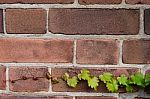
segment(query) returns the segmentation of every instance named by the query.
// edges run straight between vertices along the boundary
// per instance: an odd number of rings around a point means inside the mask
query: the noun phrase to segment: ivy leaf
[[[68,86],[75,88],[76,87],[78,82],[78,78],[75,76],[71,78],[66,79],[68,80],[67,81]]]
[[[67,73],[65,73],[62,78],[63,78],[64,81],[67,81],[69,78],[69,74]]]
[[[120,85],[122,85],[127,86],[128,84],[127,85],[128,80],[126,76],[124,75],[119,76],[121,77],[117,77],[117,79]]]
[[[126,91],[128,92],[132,92],[133,90],[132,86],[128,85],[126,87]]]
[[[113,79],[112,82],[108,82],[107,81],[106,86],[108,90],[109,91],[113,93],[113,92],[117,92],[118,88],[118,84],[117,80]]]
[[[150,74],[146,74],[145,77],[145,86],[146,86],[150,85]]]
[[[79,80],[83,80],[81,79],[85,80],[88,80],[90,77],[90,72],[88,70],[84,69],[80,71],[82,72],[79,74],[78,75]]]
[[[141,73],[137,73],[133,75],[131,75],[130,79],[131,77],[131,81],[134,85],[135,84],[144,88],[145,87],[144,82],[145,82],[144,77],[145,76]]]
[[[89,78],[88,81],[88,86],[92,88],[96,91],[97,91],[97,88],[99,84],[98,85],[99,81],[97,77],[91,77],[93,78]]]
[[[104,73],[104,74],[99,76],[99,79],[105,83],[113,81],[112,80],[112,74],[110,73]]]

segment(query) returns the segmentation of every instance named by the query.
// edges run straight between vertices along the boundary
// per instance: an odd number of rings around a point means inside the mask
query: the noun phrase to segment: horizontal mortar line
[[[107,5],[101,4],[87,5],[73,4],[0,4],[0,8],[42,8],[46,9],[51,8],[122,8],[131,9],[129,8],[136,9],[143,8],[147,9],[145,8],[150,8],[150,5],[142,4],[131,5],[129,4],[117,4],[119,5],[112,4],[108,5],[107,3]]]
[[[11,94],[15,96],[36,96],[34,95],[43,96],[113,96],[117,97],[119,93],[101,93],[97,92],[99,93],[96,93],[92,92],[94,93],[90,92],[92,93],[86,92],[50,92],[52,93],[48,92],[34,92],[30,93],[26,92],[12,92],[10,91],[9,93],[5,93],[5,91],[3,92],[4,91],[0,91],[0,93]]]
[[[97,67],[95,68],[100,67],[105,67],[103,68],[111,67],[114,68],[112,67],[116,68],[116,67],[120,68],[124,68],[128,67],[129,69],[129,67],[142,68],[145,66],[150,66],[150,64],[129,64],[115,65],[95,65],[81,64],[83,65],[79,64],[74,64],[68,63],[64,64],[66,63],[60,63],[56,64],[52,63],[0,63],[0,65],[9,66],[7,67],[16,66],[18,67],[23,66],[40,66],[52,68],[56,67],[61,68],[67,68],[71,67],[69,68],[80,67],[88,67],[86,68],[90,67],[88,68],[93,67]]]
[[[71,35],[57,34],[51,34],[47,33],[49,34],[0,34],[0,37],[3,38],[40,38],[38,39],[42,38],[40,39],[45,38],[45,39],[50,38],[55,38],[59,39],[57,38],[64,39],[62,38],[67,39],[78,39],[83,38],[81,39],[92,38],[97,38],[112,39],[117,39],[121,40],[132,39],[143,39],[141,38],[145,39],[143,38],[148,39],[150,39],[150,35]]]

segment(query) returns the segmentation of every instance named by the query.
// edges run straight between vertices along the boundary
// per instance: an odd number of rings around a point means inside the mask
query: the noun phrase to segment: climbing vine
[[[117,77],[114,76],[110,73],[106,72],[102,74],[97,77],[98,76],[94,76],[89,73],[91,72],[86,69],[82,69],[79,74],[76,74],[78,75],[72,77],[67,73],[64,74],[62,78],[63,78],[64,82],[65,80],[67,84],[69,87],[75,88],[80,81],[82,80],[87,81],[88,87],[89,87],[95,90],[96,92],[97,90],[97,89],[100,83],[98,82],[103,82],[106,86],[109,92],[117,92],[120,86],[121,87],[125,87],[126,91],[129,92],[133,92],[133,86],[137,86],[141,89],[143,89],[148,86],[150,85],[150,74],[143,75],[142,73],[138,72],[132,75],[131,75],[128,77],[123,74],[121,76]]]

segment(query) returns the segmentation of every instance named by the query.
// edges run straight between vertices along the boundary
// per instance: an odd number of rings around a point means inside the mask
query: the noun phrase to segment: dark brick
[[[49,82],[47,78],[46,79],[46,75],[48,72],[48,68],[44,67],[9,67],[9,87],[11,91],[18,92],[32,92],[47,91],[49,90]]]
[[[53,33],[73,34],[113,34],[125,34],[129,35],[134,34],[138,34],[139,30],[139,10],[135,10],[119,9],[120,10],[114,9],[74,9],[62,9],[64,8],[58,9],[50,9],[49,12],[49,31],[51,31]]]
[[[144,25],[145,33],[149,35],[150,35],[150,9],[146,9],[145,11],[144,18]]]
[[[131,4],[150,4],[150,0],[126,0],[126,3]]]
[[[21,39],[13,38],[1,38],[0,41],[0,62],[35,62],[44,62],[61,63],[70,63],[72,62],[73,54],[73,41],[69,40],[65,40],[51,39],[27,39],[19,38]]]
[[[35,4],[33,3],[38,4],[46,4],[51,3],[49,4],[53,3],[52,4],[56,3],[65,4],[69,4],[74,2],[74,0],[0,0],[0,3],[5,3],[3,4],[8,3],[21,3],[25,4],[23,3],[28,4],[26,3]]]
[[[94,91],[88,87],[87,83],[83,81],[79,82],[76,88],[71,88],[67,86],[66,82],[62,80],[62,77],[66,72],[70,74],[70,76],[73,76],[80,72],[81,68],[68,69],[58,68],[52,68],[52,77],[54,77],[58,79],[59,83],[56,84],[52,84],[52,90],[55,92],[94,92],[96,91]],[[98,76],[103,73],[105,72],[109,72],[113,74],[115,76],[117,76],[121,74],[124,74],[128,76],[129,75],[133,74],[138,71],[140,70],[136,68],[88,68],[90,71],[92,76],[93,75]],[[105,86],[105,84],[101,83],[100,82],[98,89],[97,93],[98,92],[105,93],[109,92],[108,91]],[[119,92],[125,92],[125,90],[121,88],[120,90],[119,88]],[[137,91],[136,87],[135,89],[134,87],[134,91]],[[120,72],[120,74],[117,72],[120,71]],[[123,72],[121,72],[122,71],[123,69]]]
[[[82,64],[117,64],[118,62],[118,48],[117,41],[115,40],[78,40],[77,43],[77,63]]]
[[[46,33],[46,11],[42,9],[6,9],[6,29],[7,33],[14,34],[41,34]]]
[[[0,33],[4,33],[3,28],[3,10],[0,9]]]
[[[79,96],[81,97],[76,97],[76,99],[118,99],[116,97],[108,96]]]
[[[149,64],[150,62],[150,40],[127,40],[123,42],[123,62],[129,64]]]
[[[79,3],[82,4],[118,4],[122,2],[122,0],[79,0]]]
[[[6,88],[6,67],[4,66],[0,66],[0,90],[5,90]]]

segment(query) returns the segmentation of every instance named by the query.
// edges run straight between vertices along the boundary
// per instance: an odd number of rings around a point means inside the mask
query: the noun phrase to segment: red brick
[[[81,97],[76,97],[76,99],[118,99],[116,97],[108,96],[79,96]]]
[[[87,83],[83,81],[79,82],[76,88],[71,88],[67,86],[66,82],[62,80],[62,77],[66,72],[69,73],[70,76],[73,76],[80,72],[81,68],[71,68],[67,69],[63,68],[52,68],[52,77],[54,77],[58,79],[59,83],[55,84],[52,84],[52,90],[55,92],[94,92],[96,91],[94,91],[88,87]],[[113,74],[114,76],[118,76],[118,72],[119,70],[121,74],[129,75],[133,74],[138,71],[140,70],[136,68],[88,68],[89,71],[90,69],[91,75],[93,75],[98,76],[103,73],[105,72],[109,72]],[[105,84],[101,83],[100,82],[98,89],[97,93],[98,92],[105,93],[109,92],[108,91],[105,86]],[[125,90],[123,89],[119,89],[119,92],[125,92]],[[123,70],[126,72],[121,72]],[[135,88],[134,90],[136,91],[137,89]]]
[[[73,41],[69,40],[50,39],[29,39],[7,38],[1,38],[0,41],[0,62],[35,62],[44,62],[61,63],[72,62],[73,54]]]
[[[150,0],[126,0],[126,3],[131,4],[150,4]]]
[[[0,3],[24,3],[22,4],[26,3],[24,4],[28,3],[35,4],[33,3],[38,4],[36,3],[41,4],[46,4],[51,3],[49,4],[53,3],[51,4],[56,3],[65,4],[69,4],[74,2],[74,0],[0,0]]]
[[[9,84],[10,90],[16,92],[35,92],[44,91],[48,91],[49,87],[49,82],[47,78],[46,79],[46,75],[48,72],[48,68],[44,67],[9,67],[9,82],[10,80]]]
[[[68,9],[58,8],[56,9],[50,9],[49,12],[49,31],[53,33],[72,34],[112,34],[116,35],[114,34],[138,34],[139,30],[139,10],[123,9],[102,9],[98,8],[96,9],[94,8],[90,9],[86,8],[82,9]]]
[[[9,94],[11,95],[1,94],[0,97],[0,99],[74,99],[72,97],[66,96],[16,96]]]
[[[4,10],[0,9],[0,33],[4,33],[3,28],[3,11]]]
[[[6,67],[4,66],[0,66],[0,90],[5,90],[6,88]]]
[[[146,9],[144,12],[144,28],[145,34],[150,35],[150,9]]]
[[[77,63],[82,64],[117,64],[118,62],[118,50],[117,41],[115,40],[78,40],[77,43]]]
[[[122,0],[79,0],[79,3],[82,4],[118,4],[122,2]]]
[[[149,64],[150,62],[150,40],[127,40],[123,42],[123,62],[129,64]]]
[[[41,34],[46,33],[46,11],[42,9],[6,9],[6,29],[7,33],[14,34]]]

